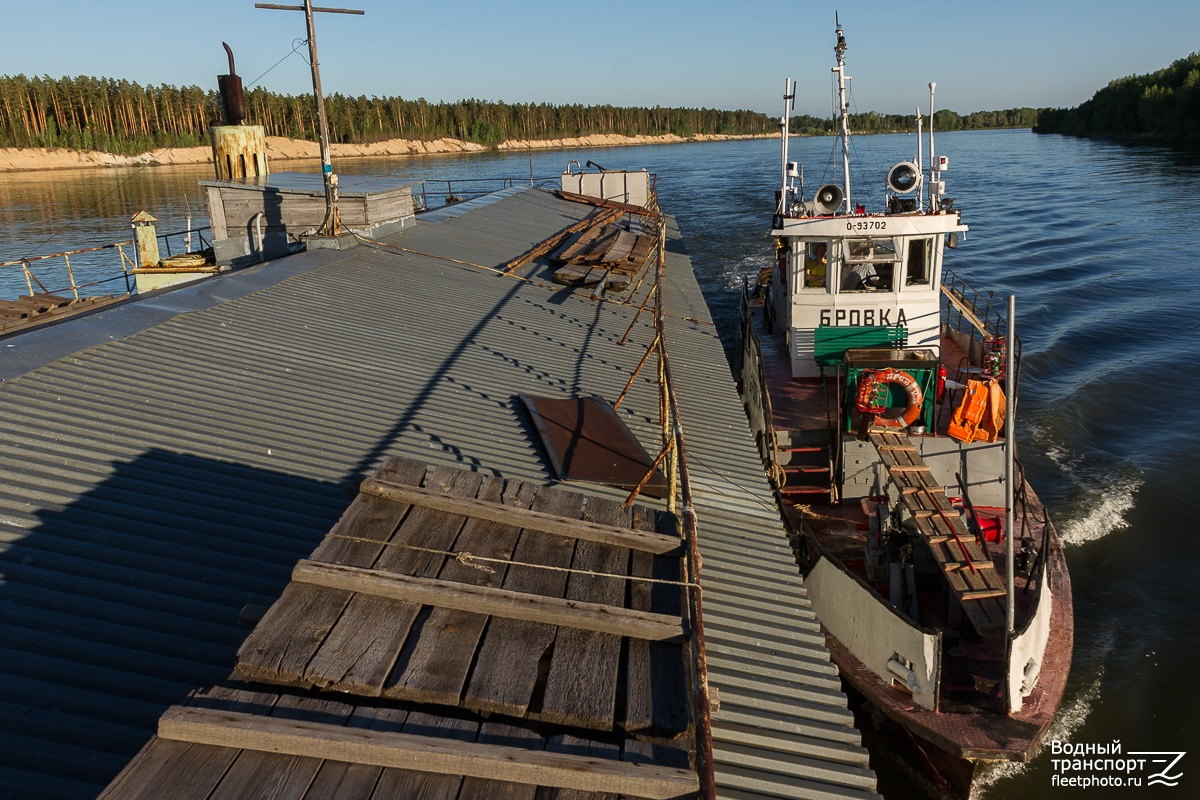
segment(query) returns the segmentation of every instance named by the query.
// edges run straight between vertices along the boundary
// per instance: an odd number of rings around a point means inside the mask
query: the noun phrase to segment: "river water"
[[[1139,148],[1018,131],[975,131],[938,134],[937,151],[949,157],[948,187],[971,230],[949,263],[974,286],[1017,295],[1017,324],[1025,355],[1018,413],[1021,460],[1063,535],[1074,588],[1076,636],[1073,670],[1062,712],[1048,739],[1085,745],[1120,741],[1123,752],[1188,752],[1175,766],[1181,796],[1195,796],[1200,778],[1200,697],[1189,675],[1200,663],[1200,593],[1190,594],[1200,559],[1200,517],[1189,499],[1200,495],[1200,427],[1192,420],[1200,384],[1200,272],[1195,259],[1200,221],[1200,156],[1158,148]],[[740,281],[771,262],[770,211],[778,176],[778,141],[759,140],[570,151],[338,161],[338,172],[393,175],[407,179],[555,175],[572,159],[656,173],[663,207],[677,218],[714,315],[726,339],[732,332]],[[129,238],[129,216],[143,208],[159,218],[159,231],[181,230],[190,210],[197,226],[206,224],[203,194],[195,182],[210,175],[208,166],[9,174],[0,183],[0,261]],[[878,209],[884,176],[892,164],[917,153],[914,136],[888,135],[853,140],[865,176],[855,175],[856,200]],[[1058,797],[1049,746],[1029,765],[998,770],[977,793],[983,798]],[[930,790],[902,759],[881,748],[872,758],[888,800],[925,797]],[[792,141],[792,159],[806,163],[808,193],[837,175],[823,171],[837,145],[825,138]],[[112,277],[120,267],[111,251],[89,261],[79,256],[77,270]],[[25,292],[25,280],[13,269],[0,270],[0,298]],[[317,165],[291,162],[276,169],[316,171]],[[1087,796],[1128,796],[1127,791],[1092,789]],[[1067,774],[1109,776],[1110,771],[1083,770]]]

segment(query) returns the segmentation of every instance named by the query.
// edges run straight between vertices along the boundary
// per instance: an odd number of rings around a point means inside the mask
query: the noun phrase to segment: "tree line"
[[[1046,109],[1039,115],[1034,130],[1040,133],[1057,133],[1080,136],[1135,137],[1196,145],[1200,143],[1200,53],[1193,53],[1156,72],[1144,75],[1127,76],[1111,82],[1078,107],[1067,109]]]
[[[454,138],[490,146],[512,139],[534,140],[576,137],[594,134],[649,135],[674,134],[685,138],[700,134],[770,134],[779,131],[775,117],[745,110],[567,105],[543,103],[511,103],[473,99],[431,103],[422,98],[347,96],[335,93],[325,99],[331,142],[368,143],[397,138],[424,140]],[[207,127],[221,123],[219,94],[193,86],[143,85],[124,80],[83,76],[57,78],[0,75],[0,146],[84,149],[132,155],[169,147],[201,146],[208,143]],[[257,86],[245,93],[247,122],[264,126],[267,135],[312,140],[317,139],[317,124],[311,95],[280,95]],[[1031,127],[1038,115],[1032,108],[961,115],[945,110],[937,112],[934,123],[939,130],[992,127]],[[868,113],[851,116],[851,130],[868,133],[915,129],[915,116]],[[834,121],[812,116],[798,116],[791,119],[791,131],[797,135],[825,135],[835,131]]]
[[[939,110],[934,113],[934,126],[936,131],[968,130],[999,128],[1031,128],[1037,121],[1042,110],[1024,107],[997,111],[980,111],[962,115],[950,110]],[[851,131],[857,133],[909,132],[917,129],[917,119],[915,114],[899,115],[886,114],[870,111],[864,113],[850,114],[848,121]],[[837,125],[834,120],[807,115],[790,117],[788,130],[797,135],[827,135],[836,133]],[[928,129],[928,116],[922,122],[924,129]]]

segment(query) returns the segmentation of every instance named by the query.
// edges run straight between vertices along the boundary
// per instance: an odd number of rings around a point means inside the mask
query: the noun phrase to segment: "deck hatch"
[[[595,482],[632,490],[650,470],[653,460],[611,406],[601,397],[546,398],[522,394],[520,398],[528,410],[548,454],[556,475],[560,480]],[[656,470],[641,493],[661,499],[667,493],[667,482],[661,472]]]

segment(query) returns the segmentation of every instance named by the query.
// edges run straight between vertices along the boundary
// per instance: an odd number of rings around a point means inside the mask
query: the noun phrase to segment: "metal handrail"
[[[550,177],[499,177],[448,179],[425,179],[411,186],[414,197],[420,196],[420,210],[431,210],[435,207],[430,204],[431,195],[444,197],[446,206],[512,187],[519,184],[534,186],[557,186],[562,176],[555,175]]]
[[[699,798],[714,800],[716,795],[712,745],[711,712],[700,579],[701,558],[698,546],[698,522],[694,507],[687,452],[665,336],[666,312],[662,288],[666,246],[666,219],[658,207],[656,191],[652,191],[648,207],[658,231],[655,283],[649,293],[655,294],[654,322],[655,338],[651,348],[658,356],[659,404],[663,449],[642,482],[643,486],[665,460],[668,485],[668,508],[677,514],[687,549],[686,576],[692,632],[690,647],[694,669],[692,673],[697,764],[700,789]],[[626,500],[627,506],[633,502],[640,489],[641,485]]]
[[[966,280],[948,268],[943,267],[942,282],[942,292],[948,302],[944,305],[942,319],[946,326],[958,332],[967,334],[978,343],[1005,337],[1007,327],[1005,315],[990,302],[989,298],[969,285]],[[1014,375],[1019,377],[1022,351],[1021,337],[1014,337]]]
[[[77,300],[81,290],[121,280],[125,280],[125,294],[133,294],[133,285],[129,280],[130,270],[137,266],[123,248],[136,245],[135,240],[130,239],[97,246],[74,249],[0,262],[0,267],[21,267],[28,291],[31,296],[35,294],[35,285],[41,293],[53,295],[62,292],[70,291]],[[74,267],[71,262],[71,256],[104,251],[116,249],[121,271],[116,275],[83,282],[77,280]],[[62,258],[67,274],[66,285],[49,288],[34,272],[30,265],[34,262],[39,262]],[[172,256],[171,242],[172,238],[188,237],[192,234],[198,234],[201,250],[211,246],[202,233],[211,230],[211,226],[202,226],[168,233],[158,234],[157,238],[165,244],[168,258]]]

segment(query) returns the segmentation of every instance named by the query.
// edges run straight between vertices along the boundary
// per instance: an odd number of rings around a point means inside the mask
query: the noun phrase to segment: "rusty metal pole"
[[[287,6],[274,4],[256,3],[254,7],[275,10],[299,10],[305,13],[307,36],[319,131],[319,142],[326,201],[326,215],[318,231],[318,236],[337,236],[339,232],[337,209],[337,178],[332,169],[328,128],[321,87],[313,13],[318,12],[363,15],[363,10],[314,7],[311,0],[304,0],[304,6]]]

